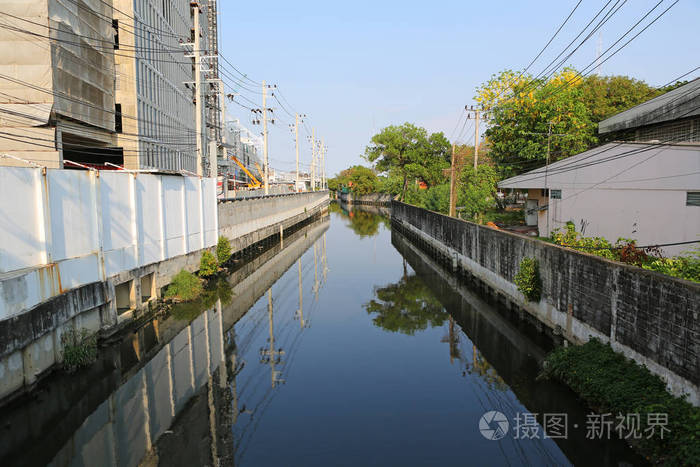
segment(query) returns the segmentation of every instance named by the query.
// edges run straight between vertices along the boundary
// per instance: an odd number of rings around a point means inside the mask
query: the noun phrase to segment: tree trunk
[[[404,174],[403,179],[403,186],[401,200],[403,202],[405,202],[405,195],[407,188],[407,174]]]

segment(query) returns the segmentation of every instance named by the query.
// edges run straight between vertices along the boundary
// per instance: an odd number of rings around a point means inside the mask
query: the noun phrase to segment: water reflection
[[[433,327],[440,326],[448,319],[449,315],[442,305],[429,291],[425,283],[414,274],[408,274],[404,267],[404,276],[396,283],[374,289],[377,297],[364,305],[365,310],[372,316],[372,320],[375,325],[388,331],[413,335],[416,331],[424,330],[429,326]]]
[[[395,231],[391,232],[385,217],[369,229],[352,226],[353,220],[370,218],[337,211],[331,231],[326,218],[285,237],[284,244],[269,245],[252,258],[242,259],[227,278],[212,285],[199,302],[177,307],[136,328],[101,353],[103,360],[74,379],[59,377],[39,391],[36,399],[1,413],[0,426],[8,426],[0,440],[0,465],[11,465],[151,465],[488,465],[637,464],[641,461],[619,442],[586,440],[583,432],[574,432],[568,440],[485,440],[478,430],[478,418],[488,410],[499,410],[510,418],[522,413],[569,413],[569,423],[584,426],[587,410],[566,387],[537,379],[538,363],[551,345],[547,337],[485,301]],[[373,231],[375,248],[367,248],[366,234]],[[25,420],[33,418],[32,432]]]
[[[106,465],[133,466],[145,461],[150,465],[233,465],[237,445],[232,430],[239,418],[254,413],[249,407],[238,405],[237,377],[247,362],[237,357],[241,347],[234,325],[267,291],[268,305],[273,307],[271,287],[291,265],[298,262],[301,274],[301,255],[313,245],[320,255],[313,265],[319,277],[326,277],[325,245],[319,242],[329,225],[326,218],[286,235],[285,245],[277,244],[262,249],[255,258],[242,258],[230,277],[212,283],[198,300],[164,309],[151,319],[123,333],[99,351],[100,359],[94,366],[72,375],[58,372],[42,381],[33,393],[3,408],[0,419],[4,431],[0,441],[0,465]],[[286,343],[284,329],[275,329],[271,307],[268,314],[269,346],[259,354],[269,368],[273,388],[283,382],[278,369],[284,354],[277,346],[276,336]],[[302,320],[308,328],[310,321],[308,314]],[[299,310],[303,310],[300,289]],[[323,282],[318,281],[316,293]]]
[[[384,226],[388,228],[390,224],[389,219],[390,211],[387,207],[369,206],[356,207],[338,203],[331,203],[331,211],[340,214],[344,220],[349,221],[349,226],[355,234],[362,238],[376,236],[379,232],[380,226]]]

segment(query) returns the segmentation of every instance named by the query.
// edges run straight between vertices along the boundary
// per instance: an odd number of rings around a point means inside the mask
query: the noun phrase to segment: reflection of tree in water
[[[363,209],[354,208],[349,211],[337,203],[331,203],[330,211],[339,213],[344,218],[350,221],[349,226],[355,233],[361,237],[370,237],[378,234],[380,224],[384,224],[388,228],[390,225],[390,220],[385,216],[378,213]],[[372,209],[370,207],[366,209]]]
[[[380,215],[358,210],[349,212],[350,226],[355,233],[361,237],[377,235],[382,218]]]
[[[438,300],[434,297],[425,284],[415,275],[405,275],[398,283],[379,288],[375,292],[377,298],[363,305],[369,314],[374,314],[373,323],[385,330],[393,332],[401,332],[412,336],[417,331],[428,329],[428,324],[432,327],[440,326],[448,319],[449,315]]]
[[[473,355],[471,366],[471,368],[468,361],[466,367],[469,374],[475,374],[481,377],[487,384],[489,388],[504,391],[509,389],[504,381],[498,374],[496,370],[473,345]]]

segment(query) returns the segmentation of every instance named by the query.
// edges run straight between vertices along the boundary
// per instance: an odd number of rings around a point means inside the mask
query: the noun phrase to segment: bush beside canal
[[[685,400],[671,395],[666,389],[665,383],[646,368],[616,352],[609,346],[596,339],[592,339],[584,345],[558,348],[546,358],[543,375],[556,378],[567,384],[600,413],[609,413],[614,421],[612,432],[617,426],[615,415],[639,414],[639,427],[626,426],[622,434],[635,430],[643,435],[638,439],[628,439],[634,448],[654,463],[669,465],[700,465],[700,408],[693,406]],[[660,429],[649,424],[648,414],[667,414],[668,418],[663,438],[659,436]]]
[[[203,289],[200,279],[188,271],[183,270],[174,276],[171,283],[167,288],[165,293],[165,297],[175,299],[182,301],[187,301],[195,299],[202,293]]]
[[[96,360],[97,356],[97,335],[86,329],[75,330],[71,329],[63,334],[61,339],[63,348],[62,350],[63,362],[63,367],[69,372],[73,372],[80,368],[88,366]]]

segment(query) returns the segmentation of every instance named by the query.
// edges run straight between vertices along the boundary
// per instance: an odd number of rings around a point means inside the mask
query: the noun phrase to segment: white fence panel
[[[188,232],[187,249],[188,253],[202,248],[201,225],[201,184],[198,179],[188,176],[185,180],[186,194],[185,192],[186,200],[185,205],[187,230]]]
[[[139,266],[163,260],[163,238],[161,184],[158,176],[140,174],[136,178],[135,188],[136,194],[137,220],[137,226],[139,249]]]
[[[102,171],[100,175],[100,196],[102,223],[103,249],[107,278],[122,271],[133,269],[137,266],[136,229],[136,220],[134,202],[134,175]]]
[[[78,257],[97,252],[99,248],[97,236],[96,205],[93,187],[94,172],[48,169],[49,204],[51,225],[51,258],[55,261]]]
[[[215,245],[217,241],[218,235],[217,208],[217,204],[210,201],[212,199],[216,199],[216,180],[212,178],[204,178],[201,180],[202,184],[202,207],[203,217],[204,239],[204,247],[209,247]]]
[[[15,167],[0,167],[0,320],[19,314],[54,296],[81,285],[102,280],[125,271],[214,245],[217,237],[217,206],[215,179],[102,171],[80,171]]]
[[[164,232],[165,242],[165,257],[169,258],[180,255],[185,253],[185,222],[184,205],[185,205],[184,194],[185,186],[183,177],[173,177],[161,176],[163,197]]]
[[[45,261],[44,252],[45,252],[43,218],[43,205],[41,185],[42,178],[40,169],[12,168],[4,168],[2,175],[2,180],[0,184],[0,273],[7,272],[40,264]]]

